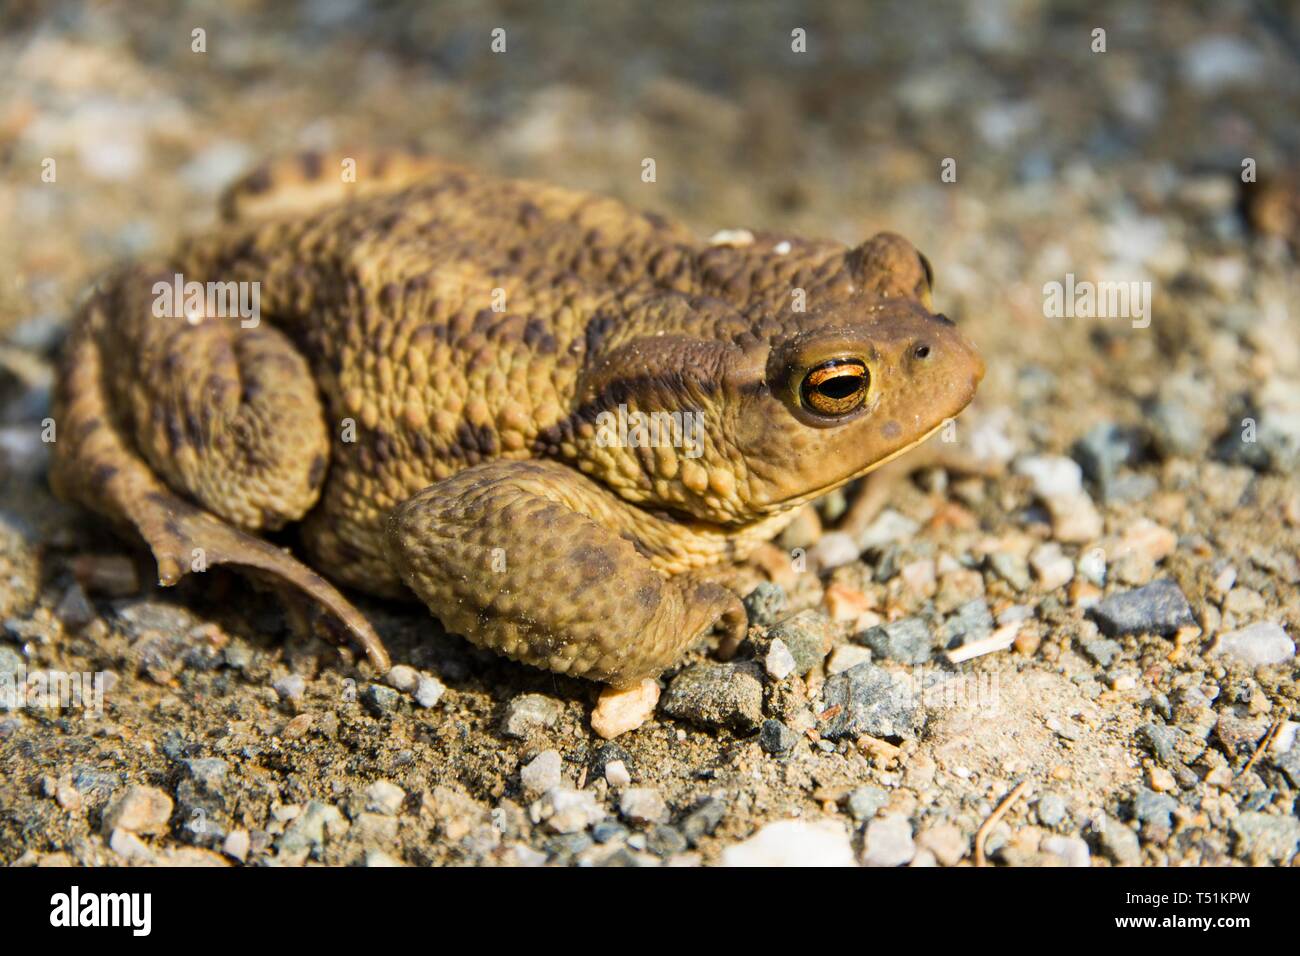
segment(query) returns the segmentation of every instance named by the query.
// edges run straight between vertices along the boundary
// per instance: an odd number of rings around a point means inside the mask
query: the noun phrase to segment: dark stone
[[[786,605],[786,596],[783,588],[778,584],[767,582],[761,582],[743,600],[749,623],[754,626],[769,627],[778,620]]]
[[[915,695],[909,681],[869,662],[857,665],[828,679],[823,690],[822,736],[832,740],[864,734],[880,738],[914,737],[920,724]]]
[[[855,641],[870,647],[877,658],[913,664],[924,663],[930,659],[932,639],[929,627],[920,618],[906,618],[869,629],[856,637]]]
[[[798,739],[797,735],[784,724],[777,720],[768,719],[763,722],[759,735],[759,741],[763,750],[770,754],[777,755],[789,752],[795,745]]]
[[[1106,635],[1112,637],[1129,634],[1152,633],[1167,636],[1176,632],[1179,628],[1193,623],[1192,611],[1185,596],[1176,583],[1169,579],[1160,579],[1139,589],[1113,594],[1090,609],[1089,613]]]
[[[679,673],[670,684],[659,705],[660,709],[670,716],[691,721],[709,727],[725,727],[738,732],[749,733],[758,729],[762,721],[762,678],[760,669],[750,661],[724,664],[704,663],[695,665]]]
[[[366,709],[372,714],[378,717],[390,714],[397,709],[402,696],[398,691],[380,684],[370,684],[362,691],[361,700]]]
[[[713,832],[725,816],[727,808],[722,800],[715,798],[707,798],[680,821],[680,829],[688,842],[694,847],[700,840]]]

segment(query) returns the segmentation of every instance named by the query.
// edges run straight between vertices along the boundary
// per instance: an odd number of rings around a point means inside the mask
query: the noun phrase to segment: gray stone
[[[221,789],[225,782],[229,769],[228,763],[220,758],[194,758],[183,761],[184,770],[188,777],[207,790],[215,792]]]
[[[727,806],[723,800],[711,797],[704,800],[681,820],[680,828],[687,841],[693,846],[706,836],[712,834],[726,814]]]
[[[1182,765],[1178,755],[1178,737],[1181,732],[1175,728],[1151,723],[1139,727],[1136,735],[1138,741],[1148,749],[1161,765],[1169,767]]]
[[[762,722],[762,671],[752,662],[737,662],[728,664],[701,663],[685,669],[674,678],[660,701],[659,708],[670,716],[710,727],[724,727],[745,734],[758,729]]]
[[[1122,651],[1122,645],[1113,639],[1105,638],[1095,638],[1090,640],[1083,640],[1082,646],[1085,653],[1102,668],[1108,668],[1114,660]]]
[[[1236,840],[1236,851],[1239,856],[1253,863],[1260,864],[1266,862],[1277,863],[1291,860],[1295,856],[1300,838],[1300,820],[1293,816],[1279,816],[1256,811],[1247,811],[1239,814],[1230,824]]]
[[[919,664],[930,660],[932,639],[929,628],[925,622],[918,618],[906,618],[871,628],[855,637],[856,642],[869,646],[877,658],[897,661],[903,663]]]
[[[1037,802],[1036,810],[1039,821],[1046,827],[1053,828],[1061,824],[1066,817],[1068,811],[1066,801],[1058,794],[1049,791],[1040,795]]]
[[[1141,853],[1137,834],[1125,824],[1110,816],[1106,816],[1097,832],[1098,846],[1103,854],[1117,864],[1125,866],[1137,865],[1141,860]]]
[[[630,832],[626,826],[614,820],[605,820],[594,825],[591,830],[591,836],[598,843],[604,844],[614,842],[621,842],[627,839]]]
[[[1157,396],[1146,405],[1146,420],[1155,450],[1164,458],[1194,458],[1202,456],[1208,442],[1205,425],[1210,409],[1206,396],[1213,392],[1208,383],[1195,381],[1190,375],[1171,376],[1162,382]]]
[[[878,738],[901,737],[914,737],[920,724],[916,701],[910,682],[870,663],[863,663],[830,678],[824,684],[823,697],[825,704],[822,713],[825,717],[821,735],[832,740],[865,734]]]
[[[1172,815],[1179,805],[1173,797],[1142,787],[1134,798],[1133,805],[1134,816],[1140,821],[1167,828],[1172,827]]]
[[[1286,776],[1293,788],[1300,788],[1300,742],[1293,745],[1290,749],[1279,754],[1275,754],[1272,759],[1273,764]]]
[[[767,582],[760,582],[743,600],[750,625],[762,627],[769,627],[777,621],[786,607],[786,596],[783,588],[778,584]]]
[[[370,713],[377,717],[392,713],[398,708],[401,698],[399,692],[387,686],[371,683],[361,693],[361,702]]]
[[[559,720],[562,712],[562,705],[552,698],[538,694],[526,694],[513,698],[506,706],[502,721],[502,731],[508,738],[525,739],[531,734],[553,728]]]
[[[859,823],[872,819],[889,801],[889,794],[881,788],[870,786],[864,786],[856,789],[850,793],[847,802],[847,809],[854,820]]]
[[[689,845],[685,837],[677,828],[663,824],[659,824],[652,827],[647,835],[646,848],[652,853],[660,857],[667,857],[686,851]]]
[[[759,735],[759,744],[766,753],[777,755],[786,753],[793,749],[798,740],[798,736],[789,728],[778,720],[768,719],[763,722]]]
[[[995,626],[995,622],[988,604],[984,598],[977,598],[961,605],[944,623],[941,635],[942,646],[949,648],[957,647],[986,636],[992,632]]]
[[[1144,442],[1140,433],[1135,429],[1126,428],[1113,423],[1101,423],[1089,430],[1073,447],[1072,456],[1080,465],[1085,476],[1096,484],[1106,498],[1121,467],[1138,459],[1141,454]]]
[[[1138,589],[1113,594],[1092,607],[1088,612],[1106,635],[1112,637],[1130,634],[1153,633],[1165,636],[1172,635],[1180,628],[1193,623],[1193,615],[1186,598],[1176,583],[1169,579],[1160,579]]]
[[[884,867],[895,867],[905,865],[911,861],[916,852],[911,825],[907,817],[901,814],[889,814],[875,819],[868,823],[865,833],[861,861],[865,866]]]
[[[1032,584],[1026,558],[1011,552],[995,552],[989,556],[988,563],[991,570],[1000,578],[1018,591],[1027,591]]]
[[[829,653],[833,642],[833,626],[824,614],[811,610],[805,610],[773,627],[769,632],[770,639],[783,641],[794,660],[797,674],[805,674],[821,663]]]

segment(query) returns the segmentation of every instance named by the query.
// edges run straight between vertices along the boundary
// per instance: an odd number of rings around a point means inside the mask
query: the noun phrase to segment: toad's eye
[[[827,416],[841,416],[856,410],[863,404],[868,391],[870,376],[866,365],[858,359],[835,359],[823,363],[811,369],[804,378],[800,387],[800,397],[803,405],[816,413]]]

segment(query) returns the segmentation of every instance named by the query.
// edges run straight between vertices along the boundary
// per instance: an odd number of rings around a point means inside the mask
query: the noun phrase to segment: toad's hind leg
[[[497,460],[469,467],[405,500],[390,516],[387,545],[394,564],[404,580],[450,630],[512,658],[545,669],[604,682],[619,688],[629,687],[670,667],[693,642],[718,625],[734,639],[744,634],[746,616],[739,599],[714,583],[662,575],[638,545],[635,530],[642,517],[629,505],[575,470],[551,461]]]
[[[56,491],[138,531],[155,554],[161,585],[172,585],[188,572],[223,563],[255,570],[316,600],[344,624],[379,669],[387,670],[389,660],[379,638],[365,618],[330,584],[282,550],[241,530],[274,527],[301,516],[318,497],[326,451],[322,413],[305,365],[289,341],[270,329],[240,329],[237,319],[198,323],[152,315],[150,290],[155,277],[137,269],[92,298],[78,318],[66,345],[55,407],[56,438],[50,476]],[[314,450],[322,456],[303,463],[301,454]]]

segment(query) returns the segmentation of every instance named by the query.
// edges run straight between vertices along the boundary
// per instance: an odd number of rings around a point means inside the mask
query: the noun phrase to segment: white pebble
[[[807,866],[830,867],[854,866],[854,859],[849,837],[842,823],[832,820],[809,821],[790,819],[768,824],[744,842],[724,848],[721,859],[722,866],[735,867]]]
[[[1280,625],[1272,622],[1261,622],[1221,635],[1213,654],[1227,654],[1254,666],[1282,663],[1294,659],[1296,650],[1295,645]]]
[[[765,659],[765,669],[769,676],[779,681],[793,673],[797,665],[793,656],[786,644],[778,638],[772,641]]]
[[[414,693],[415,702],[422,708],[432,708],[440,701],[446,690],[445,685],[437,678],[427,675],[421,675]]]

